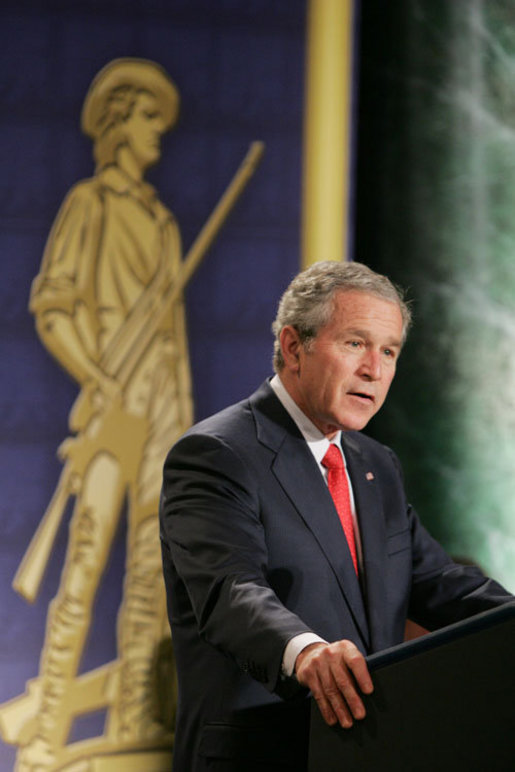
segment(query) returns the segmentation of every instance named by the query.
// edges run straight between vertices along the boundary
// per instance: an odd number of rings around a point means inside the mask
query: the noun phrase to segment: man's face
[[[361,430],[382,406],[394,376],[402,339],[402,317],[399,305],[364,292],[351,290],[338,292],[334,298],[334,310],[329,323],[320,329],[315,339],[305,345],[301,343],[297,331],[292,327],[285,327],[280,335],[286,365],[280,377],[294,400],[315,425],[330,439],[338,430]]]
[[[156,99],[151,93],[142,92],[137,98],[131,114],[124,124],[124,131],[127,145],[140,167],[144,169],[156,163],[160,157],[160,140],[165,128],[163,118]]]

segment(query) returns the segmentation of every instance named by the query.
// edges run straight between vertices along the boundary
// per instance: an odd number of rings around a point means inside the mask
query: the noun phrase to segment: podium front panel
[[[382,770],[400,772],[513,772],[515,768],[515,677],[514,673],[515,605],[511,604],[368,658],[374,684],[374,694],[364,698],[367,716],[348,730],[326,725],[312,699],[310,741],[309,772],[374,772]]]

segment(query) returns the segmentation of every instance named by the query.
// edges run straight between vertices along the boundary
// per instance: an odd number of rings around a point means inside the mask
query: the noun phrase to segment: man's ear
[[[298,372],[300,365],[300,352],[302,345],[298,331],[292,325],[287,325],[281,329],[279,338],[282,354],[286,369],[292,372]]]

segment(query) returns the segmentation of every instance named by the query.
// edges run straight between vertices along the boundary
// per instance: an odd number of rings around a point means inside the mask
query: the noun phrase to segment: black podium
[[[348,730],[325,725],[314,700],[311,709],[309,772],[502,772],[515,772],[515,601],[495,610],[486,612],[413,641],[369,657],[368,662],[376,690],[365,701],[368,716]]]

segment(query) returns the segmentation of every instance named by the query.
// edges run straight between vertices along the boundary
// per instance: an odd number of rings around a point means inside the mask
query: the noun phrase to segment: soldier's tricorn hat
[[[93,139],[97,139],[103,129],[103,120],[110,97],[116,89],[126,86],[132,86],[138,90],[147,91],[156,96],[167,130],[173,125],[177,117],[179,109],[179,95],[176,87],[163,68],[159,65],[149,60],[136,58],[119,58],[110,62],[100,70],[93,80],[89,88],[84,101],[81,117],[81,125],[84,132]]]

